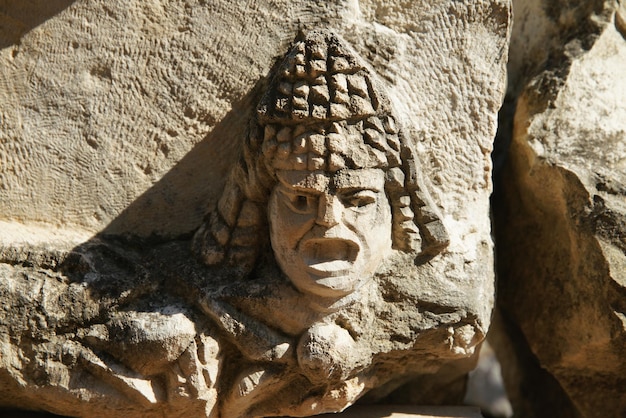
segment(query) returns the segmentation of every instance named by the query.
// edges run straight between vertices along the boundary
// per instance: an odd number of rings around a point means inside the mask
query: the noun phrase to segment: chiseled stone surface
[[[514,34],[512,45],[522,45],[526,36],[533,36],[532,28],[544,27],[535,36],[546,38],[547,69],[536,71],[540,58],[529,50],[511,51],[512,56],[526,56],[525,66],[518,68],[522,93],[517,102],[508,169],[504,172],[503,205],[497,217],[499,274],[499,306],[507,333],[522,332],[512,340],[517,346],[517,359],[536,364],[508,381],[516,413],[526,416],[542,416],[553,411],[561,416],[624,416],[626,412],[626,358],[623,351],[626,346],[626,134],[626,81],[621,73],[626,64],[625,32],[622,25],[624,9],[611,2],[578,2],[557,7],[551,2],[539,2],[526,3],[519,20],[520,34]],[[504,362],[505,378],[511,367]]]
[[[86,417],[240,417],[305,416],[342,410],[363,396],[375,402],[403,385],[413,402],[431,404],[458,397],[457,386],[476,361],[476,349],[488,330],[494,294],[489,212],[491,142],[503,93],[510,6],[507,1],[443,1],[407,5],[403,2],[253,3],[187,1],[160,3],[109,1],[54,2],[35,20],[36,1],[3,6],[0,95],[9,106],[2,108],[0,277],[0,406]]]
[[[449,406],[439,407],[380,405],[360,405],[352,407],[345,411],[338,414],[327,414],[321,415],[318,417],[327,418],[337,417],[342,418],[483,418],[479,408],[473,407]]]
[[[317,417],[324,418],[411,418],[483,418],[479,409],[474,407],[449,406],[435,407],[413,406],[385,405],[361,405],[351,407],[343,412],[339,413],[317,415]],[[4,418],[55,418],[59,416],[43,413],[38,413],[22,411],[18,411],[0,410]]]

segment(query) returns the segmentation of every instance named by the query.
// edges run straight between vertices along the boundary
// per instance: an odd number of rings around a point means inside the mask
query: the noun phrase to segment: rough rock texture
[[[320,416],[320,418],[342,417],[345,418],[442,418],[481,418],[482,416],[479,409],[475,407],[434,407],[412,406],[401,406],[394,405],[390,406],[357,406],[350,409],[340,415],[334,414],[328,414]]]
[[[503,190],[496,210],[499,275],[499,305],[502,315],[502,327],[515,347],[514,361],[523,373],[510,373],[515,367],[504,367],[516,412],[523,416],[543,416],[551,410],[562,416],[606,417],[626,415],[626,357],[623,352],[626,345],[626,142],[626,83],[622,69],[626,67],[626,46],[624,24],[624,6],[613,2],[535,2],[516,3],[517,18],[511,52],[512,95],[519,91],[507,167],[503,174]]]
[[[294,1],[278,5],[268,1],[238,3],[185,0],[162,2],[6,0],[0,3],[0,64],[0,101],[2,105],[0,207],[3,218],[80,226],[94,232],[178,235],[197,228],[206,206],[219,195],[228,167],[234,162],[247,124],[242,122],[253,107],[246,98],[260,78],[266,77],[276,57],[284,53],[301,27],[334,26],[371,63],[404,101],[423,147],[428,175],[449,164],[451,168],[438,181],[446,190],[488,187],[487,157],[501,90],[502,66],[509,23],[506,2],[461,3],[440,1],[427,5],[412,5],[405,2],[343,1],[322,2]],[[473,142],[483,153],[459,151]],[[426,138],[441,140],[449,146],[431,147]]]
[[[493,303],[493,262],[489,217],[491,145],[503,92],[510,7],[508,1],[363,2],[210,2],[40,1],[0,2],[0,117],[0,406],[44,410],[67,416],[192,416],[225,417],[303,416],[342,410],[361,398],[373,402],[411,381],[397,397],[430,404],[462,398],[462,379],[475,363],[475,349],[488,331]]]

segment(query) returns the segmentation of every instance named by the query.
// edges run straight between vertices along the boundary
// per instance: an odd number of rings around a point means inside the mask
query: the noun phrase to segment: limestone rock
[[[626,380],[625,276],[626,246],[626,107],[624,103],[626,83],[620,70],[626,66],[626,44],[619,11],[612,2],[582,2],[554,9],[551,2],[521,2],[520,32],[515,34],[512,45],[529,44],[526,37],[536,36],[534,53],[531,47],[510,53],[528,60],[517,68],[522,92],[517,102],[508,166],[503,179],[502,207],[497,218],[498,262],[500,266],[499,305],[509,329],[521,332],[518,344],[526,344],[539,366],[551,374],[562,389],[526,392],[527,399],[537,398],[538,403],[554,404],[555,398],[541,398],[558,392],[573,406],[571,416],[623,416],[626,412],[626,396],[623,390]],[[544,58],[534,55],[545,40]],[[546,67],[541,71],[537,65],[542,59]]]
[[[355,406],[340,414],[329,414],[320,416],[320,418],[340,417],[341,418],[433,418],[437,417],[444,418],[481,418],[482,416],[479,409],[474,407],[437,407],[403,406],[381,406],[366,405],[362,406]]]
[[[413,402],[434,404],[461,397],[462,381],[476,360],[476,350],[489,328],[494,292],[489,212],[491,142],[503,91],[510,9],[508,1],[363,2],[214,2],[182,0],[134,4],[122,1],[56,2],[35,19],[37,2],[2,5],[0,95],[5,106],[2,110],[0,193],[0,407],[43,410],[67,416],[220,417],[306,416],[343,410],[361,398],[378,401],[404,385]]]

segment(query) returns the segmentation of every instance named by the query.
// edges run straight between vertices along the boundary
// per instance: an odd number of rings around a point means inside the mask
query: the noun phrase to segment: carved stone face
[[[379,169],[345,169],[332,173],[321,171],[277,171],[278,183],[274,188],[269,203],[269,214],[271,241],[275,256],[281,268],[295,286],[302,292],[323,297],[341,297],[353,292],[370,279],[379,264],[391,249],[391,210],[385,191],[385,172]]]

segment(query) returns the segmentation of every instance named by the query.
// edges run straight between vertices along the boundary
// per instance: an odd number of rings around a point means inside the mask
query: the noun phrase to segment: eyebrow
[[[323,171],[314,171],[288,170],[277,172],[277,177],[281,185],[290,190],[298,191],[311,194],[324,192],[325,190],[334,189],[338,191],[360,189],[365,189],[378,192],[384,190],[385,178],[383,172],[378,169],[359,169],[357,170],[342,170],[331,175]]]
[[[279,185],[280,187],[279,192],[285,194],[298,194],[310,196],[319,196],[323,191],[319,190],[315,188],[311,188],[291,185],[280,183]]]
[[[330,177],[322,171],[309,172],[305,171],[294,170],[292,171],[285,171],[277,172],[277,177],[279,180],[280,184],[289,189],[306,192],[310,193],[314,191],[321,192],[329,188],[330,182]]]
[[[337,172],[333,177],[333,181],[334,185],[337,190],[354,189],[366,189],[376,191],[384,190],[385,181],[385,177],[379,169],[360,169],[362,170],[344,171]]]

